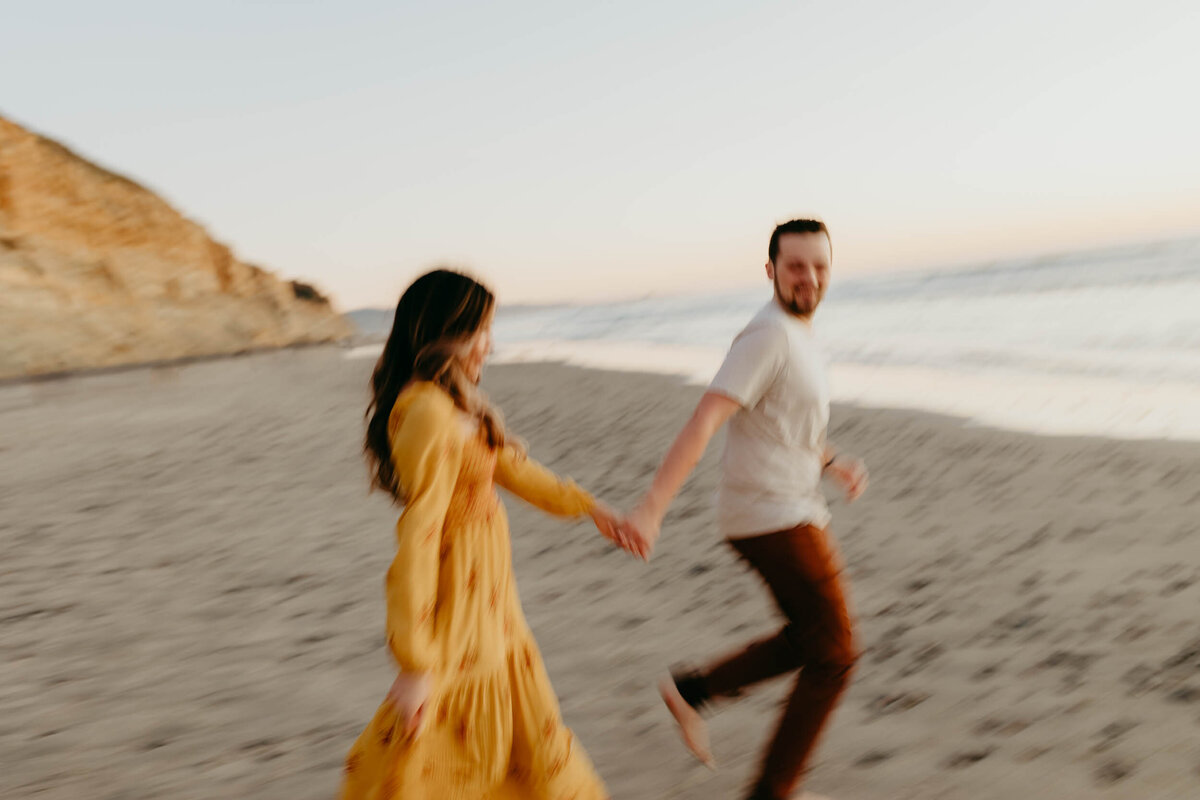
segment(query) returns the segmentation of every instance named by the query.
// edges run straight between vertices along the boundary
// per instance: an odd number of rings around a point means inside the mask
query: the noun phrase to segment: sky
[[[637,0],[633,2],[177,2],[3,2],[0,6],[0,113],[158,192],[246,260],[318,284],[344,309],[389,306],[413,277],[440,263],[471,270],[495,286],[502,302],[591,301],[747,286],[762,280],[767,240],[774,223],[798,216],[820,216],[834,232],[835,276],[978,263],[1045,252],[1200,234],[1200,4],[1190,0],[803,2]]]

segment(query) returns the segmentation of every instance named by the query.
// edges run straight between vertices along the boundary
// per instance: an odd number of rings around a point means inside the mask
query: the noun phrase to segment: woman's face
[[[480,382],[484,364],[492,349],[492,324],[494,314],[489,313],[480,327],[468,341],[465,354],[463,358],[463,369],[468,379],[477,384]]]

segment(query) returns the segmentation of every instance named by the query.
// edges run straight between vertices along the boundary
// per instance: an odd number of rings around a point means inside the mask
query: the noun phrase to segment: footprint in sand
[[[1102,785],[1111,785],[1122,781],[1135,771],[1135,765],[1130,762],[1117,759],[1110,759],[1097,768],[1095,775],[1096,781]]]
[[[993,717],[989,717],[980,721],[974,728],[975,735],[984,736],[990,735],[1005,736],[1013,736],[1027,729],[1032,723],[1024,720],[1016,719],[1008,719]]]
[[[892,758],[894,753],[890,751],[873,750],[865,753],[853,763],[856,768],[870,768],[878,765]]]
[[[1027,748],[1018,753],[1013,759],[1018,763],[1029,763],[1051,752],[1054,748],[1047,746],[1037,746]]]
[[[1093,752],[1100,753],[1107,751],[1117,744],[1128,733],[1137,727],[1138,723],[1128,720],[1117,720],[1107,725],[1096,734],[1101,738],[1092,748]]]
[[[1169,597],[1179,593],[1188,589],[1195,583],[1196,578],[1193,575],[1192,577],[1176,580],[1166,586],[1161,590],[1160,594],[1165,597]]]
[[[1185,685],[1174,690],[1168,695],[1168,699],[1174,702],[1188,704],[1194,703],[1200,701],[1200,687],[1193,685]]]
[[[951,755],[944,763],[947,768],[954,769],[962,769],[973,765],[985,759],[995,751],[995,747],[986,747],[980,749],[965,751]]]
[[[1029,670],[1030,673],[1049,669],[1062,670],[1062,678],[1060,691],[1066,693],[1079,688],[1084,684],[1089,670],[1101,657],[1097,654],[1064,650],[1059,650],[1052,653]]]
[[[907,677],[922,672],[945,652],[941,645],[933,642],[918,649],[914,654],[909,664],[902,668],[899,673],[900,677]]]
[[[866,710],[874,716],[882,716],[907,711],[921,704],[931,696],[927,693],[921,692],[902,692],[888,695],[878,695],[866,705]]]
[[[999,674],[1003,663],[999,662],[982,667],[971,676],[972,682],[980,682],[991,679]]]

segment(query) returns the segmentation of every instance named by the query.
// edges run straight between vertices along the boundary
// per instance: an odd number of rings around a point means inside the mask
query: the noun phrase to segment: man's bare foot
[[[679,727],[681,736],[687,749],[700,761],[714,771],[716,766],[710,750],[706,724],[700,714],[686,702],[679,692],[672,677],[666,676],[660,682],[659,687],[662,698]]]

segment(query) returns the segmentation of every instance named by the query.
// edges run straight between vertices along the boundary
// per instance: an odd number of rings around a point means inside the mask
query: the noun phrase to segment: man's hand
[[[635,552],[644,559],[648,561],[661,531],[661,518],[650,510],[644,504],[639,506],[621,522],[625,534],[635,548]]]
[[[860,459],[844,456],[836,456],[825,471],[839,486],[844,491],[847,502],[853,502],[865,491],[868,485],[868,473],[865,465]]]

